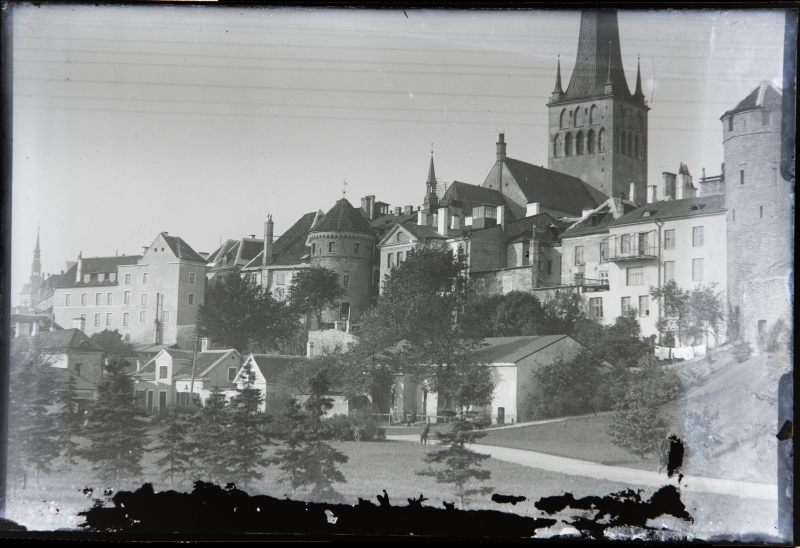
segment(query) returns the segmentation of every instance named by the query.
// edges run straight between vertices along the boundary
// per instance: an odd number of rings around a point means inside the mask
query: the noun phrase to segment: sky
[[[80,253],[85,257],[139,254],[162,230],[181,237],[198,252],[213,252],[223,240],[263,234],[264,221],[271,213],[278,236],[305,213],[329,209],[344,194],[356,208],[367,194],[393,206],[421,205],[432,149],[438,181],[482,184],[494,162],[498,133],[504,130],[508,157],[547,166],[547,102],[554,87],[558,56],[565,90],[576,59],[580,11],[475,11],[228,8],[209,6],[99,6],[42,5],[14,7],[13,20],[12,303],[29,277],[36,232],[40,226],[43,273],[59,272]],[[766,79],[782,86],[783,11],[620,11],[618,15],[624,69],[633,92],[638,56],[649,107],[648,181],[653,185],[685,162],[694,176],[718,174],[723,158],[721,116]]]

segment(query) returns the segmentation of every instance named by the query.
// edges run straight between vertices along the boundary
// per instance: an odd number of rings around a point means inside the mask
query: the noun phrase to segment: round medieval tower
[[[725,205],[728,211],[727,236],[728,251],[727,282],[731,338],[739,337],[763,350],[787,340],[792,328],[791,287],[793,244],[793,212],[792,185],[781,176],[781,91],[768,81],[764,81],[734,108],[722,115],[724,152]]]
[[[323,322],[330,322],[348,320],[356,323],[371,305],[371,282],[373,266],[373,249],[376,236],[368,220],[345,199],[341,198],[323,217],[316,219],[309,232],[308,243],[311,249],[310,263],[312,267],[321,266],[332,270],[338,274],[340,282],[346,293],[335,308],[327,310],[323,315]]]

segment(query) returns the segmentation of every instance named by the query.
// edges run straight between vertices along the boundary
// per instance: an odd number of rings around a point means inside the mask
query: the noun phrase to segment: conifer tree
[[[192,466],[195,444],[191,437],[191,432],[197,415],[194,407],[173,407],[165,414],[156,437],[157,445],[150,449],[162,455],[155,464],[161,471],[163,479],[169,479],[170,487],[174,487],[176,475],[179,479],[178,483],[185,479]]]
[[[135,405],[133,382],[125,371],[129,363],[119,358],[112,358],[105,367],[104,378],[98,386],[98,397],[88,408],[88,423],[84,430],[84,435],[89,441],[88,445],[80,449],[78,454],[92,464],[92,468],[104,480],[115,481],[118,489],[121,481],[139,478],[142,474],[141,460],[146,450],[147,441],[146,430],[143,423],[137,419],[145,413]]]
[[[70,374],[66,381],[56,393],[55,400],[59,407],[55,420],[58,428],[61,456],[65,459],[68,470],[77,463],[76,458],[78,445],[73,439],[80,431],[83,425],[83,417],[77,395],[76,379]]]
[[[226,482],[230,481],[241,484],[247,489],[251,481],[262,479],[263,473],[259,470],[269,465],[270,461],[264,456],[267,446],[272,444],[267,428],[271,418],[260,410],[260,405],[263,400],[260,390],[252,386],[255,378],[251,363],[246,363],[242,371],[242,384],[238,387],[236,396],[229,404],[229,417],[227,438],[231,445],[226,453],[225,466],[227,473]]]
[[[303,454],[303,447],[305,440],[305,428],[307,421],[307,416],[302,412],[303,406],[296,399],[292,398],[286,402],[286,406],[281,418],[281,426],[285,437],[283,446],[276,450],[272,463],[278,466],[283,473],[279,481],[289,485],[293,492],[303,485],[303,471],[301,465]]]
[[[193,430],[191,437],[194,444],[194,453],[197,475],[204,478],[210,482],[226,482],[225,478],[227,474],[226,465],[226,453],[229,449],[230,438],[227,430],[229,411],[225,406],[224,394],[216,387],[215,387],[199,413],[199,417]]]

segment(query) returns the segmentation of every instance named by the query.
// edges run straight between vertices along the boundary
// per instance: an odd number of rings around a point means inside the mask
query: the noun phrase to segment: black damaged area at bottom
[[[501,495],[499,494],[493,494],[491,498],[492,501],[497,503],[504,504],[509,503],[515,505],[519,502],[524,502],[527,498],[523,496]]]
[[[569,492],[562,496],[546,497],[535,503],[535,507],[551,515],[567,509],[590,511],[595,511],[592,517],[579,517],[568,523],[575,528],[596,538],[602,538],[607,529],[619,527],[634,527],[649,529],[646,525],[648,520],[667,515],[672,516],[690,523],[694,521],[682,503],[678,489],[671,484],[662,487],[647,500],[642,500],[640,491],[635,492],[630,489],[602,497],[592,496],[576,499]]]

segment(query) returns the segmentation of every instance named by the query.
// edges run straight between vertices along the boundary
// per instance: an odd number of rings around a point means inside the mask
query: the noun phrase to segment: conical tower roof
[[[563,94],[561,79],[560,58],[560,54],[557,63],[557,69],[556,82],[555,87],[552,94],[557,95]]]
[[[370,234],[374,234],[369,222],[352,206],[346,198],[342,198],[320,219],[315,224],[309,232],[328,232],[332,231],[353,232],[360,232]]]
[[[733,109],[726,112],[720,119],[723,119],[729,115],[748,110],[763,109],[782,109],[782,92],[770,80],[765,80]]]
[[[431,155],[428,177],[426,183],[435,185],[436,184],[436,180],[433,155]]]
[[[628,99],[632,98],[625,76],[622,63],[617,15],[616,10],[582,10],[576,64],[563,100],[571,100],[587,98],[604,95],[606,82],[612,85],[614,95]]]
[[[637,69],[636,86],[635,91],[633,96],[635,99],[644,100],[644,94],[643,92],[641,78],[640,61],[637,56]]]

